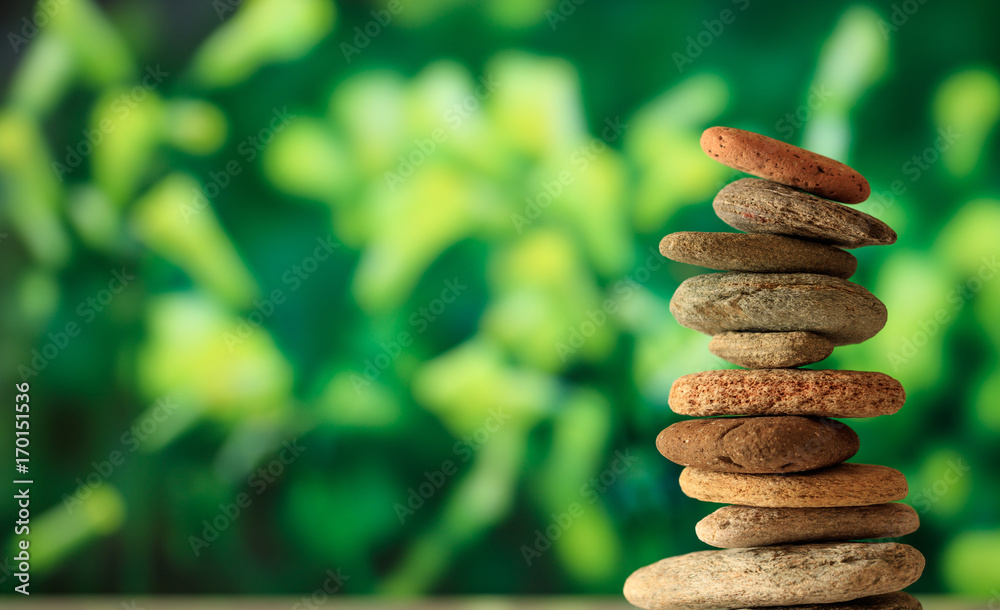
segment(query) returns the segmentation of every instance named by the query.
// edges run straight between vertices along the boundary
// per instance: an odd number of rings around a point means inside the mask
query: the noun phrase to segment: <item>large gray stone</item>
[[[670,311],[683,326],[711,335],[729,331],[748,332],[775,332],[806,331],[825,336],[836,345],[859,343],[873,337],[885,324],[887,316],[885,305],[863,287],[842,279],[819,274],[763,273],[746,273],[734,272],[699,275],[684,281],[675,292],[670,302]]]

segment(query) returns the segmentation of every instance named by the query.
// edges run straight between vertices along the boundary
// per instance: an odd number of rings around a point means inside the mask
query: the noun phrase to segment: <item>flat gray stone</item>
[[[779,332],[804,331],[822,335],[836,345],[859,343],[869,339],[882,329],[888,319],[885,305],[864,288],[849,281],[824,275],[813,274],[728,272],[700,275],[685,280],[675,292],[670,302],[670,311],[681,325],[711,335],[732,331],[741,332]]]
[[[669,558],[639,569],[628,578],[624,587],[625,596],[633,605],[650,610],[700,609],[787,606],[846,602],[862,597],[896,592],[915,582],[921,575],[925,562],[923,556],[911,546],[895,543],[829,543],[705,551]]]
[[[852,276],[857,266],[857,258],[844,250],[828,245],[785,236],[747,233],[701,232],[679,232],[665,236],[660,243],[660,251],[665,257],[676,261],[723,271],[812,273],[830,275],[846,279]]]
[[[901,503],[888,503],[869,506],[822,508],[773,508],[736,505],[722,507],[698,522],[695,529],[699,539],[713,546],[723,548],[738,548],[803,543],[893,538],[913,533],[919,526],[919,516],[912,507]]]
[[[798,367],[824,360],[833,352],[834,344],[824,336],[804,331],[790,332],[725,332],[714,335],[708,346],[711,353],[727,361],[742,367],[754,369],[787,368]]]
[[[873,245],[888,245],[896,242],[897,235],[890,227],[878,219],[854,209],[778,183],[756,178],[743,178],[727,185],[715,197],[713,207],[718,217],[730,226],[746,232],[784,235],[812,239],[840,247],[851,248]]]

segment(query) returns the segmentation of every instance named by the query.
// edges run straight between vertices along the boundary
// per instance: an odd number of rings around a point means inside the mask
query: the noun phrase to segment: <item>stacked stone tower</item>
[[[743,369],[707,371],[678,378],[671,388],[669,402],[675,413],[702,418],[678,422],[659,433],[656,446],[665,457],[684,466],[679,482],[685,495],[707,502],[726,504],[696,524],[700,540],[721,549],[668,558],[635,571],[625,583],[625,597],[640,608],[773,608],[902,609],[921,608],[919,601],[900,591],[918,579],[925,565],[922,555],[910,546],[893,542],[857,542],[903,536],[918,529],[918,516],[911,507],[897,502],[908,494],[904,475],[887,466],[846,463],[859,449],[859,438],[849,426],[830,418],[873,417],[895,413],[905,403],[900,383],[883,373],[795,368],[823,360],[839,345],[859,343],[873,337],[886,323],[886,307],[866,289],[849,281],[858,261],[845,249],[895,243],[896,233],[881,221],[842,204],[862,203],[870,193],[869,183],[854,170],[832,159],[750,132],[717,126],[704,132],[700,143],[707,155],[731,167],[760,177],[739,179],[720,190],[713,203],[714,211],[725,223],[746,233],[676,233],[663,238],[660,251],[670,259],[723,271],[696,276],[682,283],[671,300],[670,310],[681,325],[711,335],[710,351]]]

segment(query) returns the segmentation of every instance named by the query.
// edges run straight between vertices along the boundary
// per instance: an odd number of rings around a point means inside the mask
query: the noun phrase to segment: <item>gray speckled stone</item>
[[[668,235],[661,240],[659,247],[661,254],[672,260],[724,271],[813,273],[830,275],[847,279],[853,275],[857,266],[856,258],[844,250],[828,245],[785,236],[747,233],[679,232]]]
[[[825,336],[836,345],[859,343],[873,337],[885,324],[887,316],[885,305],[863,287],[842,279],[815,274],[769,273],[747,273],[733,272],[700,275],[685,280],[675,292],[670,302],[670,311],[681,325],[711,335],[729,331],[752,332],[773,332],[806,331]]]
[[[924,568],[924,558],[915,548],[897,543],[832,543],[706,551],[668,558],[635,571],[627,580],[624,587],[625,596],[633,605],[650,610],[700,609],[781,606],[846,602],[861,597],[896,592],[915,582]]]
[[[887,245],[895,242],[898,236],[888,225],[873,217],[848,207],[771,181],[753,178],[744,178],[727,185],[715,197],[713,207],[719,218],[732,227],[747,232],[785,235],[813,239],[844,248],[854,248],[872,245]]]

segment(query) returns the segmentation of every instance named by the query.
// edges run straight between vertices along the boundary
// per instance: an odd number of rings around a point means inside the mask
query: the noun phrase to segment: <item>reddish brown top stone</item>
[[[705,130],[700,141],[702,149],[711,157],[732,168],[843,203],[854,204],[865,201],[870,196],[870,185],[862,175],[845,164],[827,157],[753,132],[727,127],[716,126]]]

